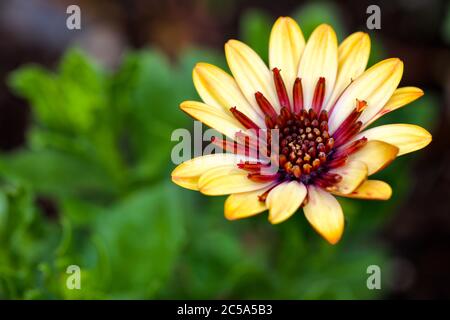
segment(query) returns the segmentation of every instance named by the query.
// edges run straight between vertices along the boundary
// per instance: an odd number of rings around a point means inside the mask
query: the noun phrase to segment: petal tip
[[[368,33],[361,31],[357,31],[359,32],[354,33],[359,36],[358,37],[360,41],[370,41],[370,35]]]
[[[391,199],[393,192],[392,188],[391,186],[387,184],[388,189],[387,187],[387,189],[385,198],[381,199],[383,200],[387,200]]]
[[[280,219],[276,217],[274,217],[269,214],[268,219],[268,220],[272,225],[276,225],[281,223],[287,220],[290,217],[288,217],[284,219]]]
[[[404,63],[401,59],[397,58],[394,58],[396,63],[395,67],[401,69],[405,68],[404,67]]]
[[[291,29],[295,29],[303,36],[301,29],[296,20],[288,16],[280,16],[275,22],[272,29],[272,34],[277,30],[283,29],[290,34],[289,30]]]
[[[184,101],[179,104],[179,108],[183,111],[186,111],[192,103],[192,101]]]
[[[431,143],[433,138],[431,133],[429,131],[422,127],[417,125],[414,125],[417,129],[418,134],[420,132],[422,136],[422,138],[425,144],[424,147]]]
[[[316,28],[320,29],[318,28],[322,29],[326,29],[330,30],[330,29],[334,31],[335,30],[331,27],[332,26],[326,23],[323,23],[321,24]]]
[[[425,93],[421,88],[415,87],[407,87],[403,88],[399,88],[398,90],[404,90],[408,89],[409,91],[409,96],[411,97],[407,104],[411,103],[425,95]]]
[[[276,19],[275,24],[285,21],[288,17],[286,16],[280,16]]]
[[[237,219],[235,210],[230,209],[230,207],[228,203],[228,198],[225,202],[224,207],[224,217],[229,221],[233,221],[238,220],[238,217]]]
[[[235,217],[234,217],[233,213],[229,213],[225,212],[224,216],[226,220],[231,221],[235,221],[239,219]]]
[[[341,234],[338,234],[333,236],[329,236],[324,239],[330,244],[333,245],[339,244],[337,243],[341,240],[342,236],[342,232]]]
[[[371,41],[370,36],[369,34],[365,32],[360,32],[362,33],[361,40],[363,42],[367,42],[368,48],[370,50]]]
[[[284,23],[290,24],[294,24],[297,25],[297,22],[292,18],[288,16],[281,16],[276,20],[275,24]]]
[[[194,72],[198,72],[204,70],[205,68],[214,67],[213,65],[205,62],[197,62],[194,67],[193,70]]]
[[[180,166],[178,166],[174,168],[171,173],[171,177],[173,180],[176,176],[177,171],[179,171],[178,167]]]
[[[261,213],[267,209],[266,203],[260,200],[259,195],[269,189],[264,187],[264,189],[252,191],[252,192],[239,193],[231,194],[226,200],[224,204],[224,215],[227,220],[233,221],[255,216]]]
[[[212,196],[215,195],[217,195],[213,193],[215,192],[211,192],[211,191],[208,187],[206,183],[202,183],[199,179],[198,186],[198,191],[204,195]]]
[[[179,106],[179,107],[182,111],[184,107],[185,109],[185,105],[186,101],[184,101],[180,103]]]
[[[197,70],[201,68],[203,63],[201,62],[197,62],[194,67],[193,70]]]
[[[229,39],[225,44],[225,49],[229,48],[233,48],[236,47],[236,46],[241,44],[241,41],[234,39]]]
[[[392,57],[390,58],[385,59],[381,61],[380,61],[373,66],[372,67],[384,65],[392,66],[390,67],[394,68],[399,66],[403,66],[403,62],[400,58],[396,57]]]
[[[182,188],[194,191],[198,191],[198,186],[195,180],[196,179],[184,178],[176,176],[173,176],[171,179],[173,183]]]
[[[336,46],[337,44],[337,36],[335,31],[331,25],[325,23],[320,25],[314,31],[314,32],[317,31],[326,35],[329,37],[331,37],[327,39],[334,41],[332,42],[336,42]]]

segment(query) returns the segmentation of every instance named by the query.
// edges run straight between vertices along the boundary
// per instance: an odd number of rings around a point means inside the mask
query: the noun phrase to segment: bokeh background
[[[124,299],[201,298],[352,299],[392,298],[450,298],[450,4],[445,0],[359,1],[304,1],[110,0],[2,0],[0,4],[0,234],[0,299]],[[357,29],[368,32],[373,43],[369,66],[380,59],[395,56],[406,62],[402,84],[422,87],[426,94],[420,100],[385,117],[377,123],[407,122],[419,124],[433,133],[433,143],[423,151],[403,156],[377,176],[393,185],[394,197],[386,202],[342,201],[347,223],[343,240],[336,246],[331,246],[314,233],[300,213],[281,225],[270,225],[265,214],[242,221],[228,222],[223,216],[223,197],[205,197],[195,192],[179,188],[170,182],[171,131],[181,127],[192,128],[192,120],[178,109],[180,101],[197,98],[191,79],[191,71],[196,62],[207,61],[226,68],[222,48],[227,39],[236,38],[246,41],[266,59],[268,36],[272,24],[279,15],[290,15],[298,21],[307,37],[319,23],[326,22],[334,27],[340,40]],[[82,30],[72,31],[66,29],[66,9],[71,3],[81,6]],[[366,30],[366,7],[377,3],[381,8],[381,30]],[[66,268],[74,263],[82,269],[81,290],[68,290]],[[367,290],[368,265],[379,265],[382,272],[382,290]]]

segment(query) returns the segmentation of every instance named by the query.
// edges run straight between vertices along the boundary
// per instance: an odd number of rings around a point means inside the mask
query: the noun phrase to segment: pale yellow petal
[[[235,138],[235,133],[241,131],[245,130],[241,123],[236,120],[231,114],[225,112],[225,110],[220,110],[200,102],[190,101],[186,101],[180,104],[180,108],[185,112],[195,119],[200,121],[206,125],[217,130],[219,132],[234,140]]]
[[[252,191],[243,193],[231,194],[227,199],[224,206],[225,216],[228,220],[235,220],[249,217],[261,213],[267,209],[266,202],[264,201],[260,201],[258,196],[262,195],[266,191],[271,187],[267,187],[260,190]]]
[[[360,186],[367,178],[368,174],[368,167],[364,162],[355,160],[349,160],[345,166],[335,169],[330,172],[338,174],[343,178],[340,182],[333,187],[333,191],[336,191],[340,193],[346,194],[350,193]]]
[[[300,60],[300,58],[305,46],[305,41],[301,30],[297,23],[291,17],[280,17],[275,23],[271,32],[269,44],[269,64],[271,69],[276,68],[280,69],[284,81],[289,95],[292,102],[292,89],[296,78]]]
[[[357,99],[367,101],[367,108],[364,110],[359,119],[363,124],[380,111],[392,95],[399,83],[403,72],[403,62],[396,58],[384,60],[371,67],[350,84],[337,101],[331,112],[329,123],[330,129],[330,133],[333,133],[344,120],[355,108]]]
[[[304,212],[305,216],[314,229],[331,244],[336,244],[341,238],[344,228],[344,217],[342,209],[335,197],[329,193],[317,187],[310,185],[308,188],[308,202],[304,208]]]
[[[412,87],[402,87],[404,88],[399,88],[395,90],[393,94],[386,104],[373,118],[366,122],[364,127],[366,127],[378,119],[382,116],[390,112],[400,108],[412,102],[421,97],[424,93],[420,88]]]
[[[374,140],[370,140],[363,148],[354,153],[349,156],[349,160],[355,160],[364,162],[367,166],[368,170],[368,175],[371,175],[385,168],[398,156],[399,148],[394,145],[382,141]]]
[[[365,137],[369,140],[377,140],[382,141],[399,148],[398,156],[406,154],[423,148],[429,144],[432,140],[431,134],[426,130],[420,126],[408,124],[390,124],[372,128],[359,133],[353,140]]]
[[[332,92],[335,83],[338,65],[338,50],[336,34],[332,28],[328,25],[322,24],[315,29],[308,40],[300,61],[298,75],[302,80],[304,103],[308,109],[311,105],[315,88],[320,77],[325,77],[325,93],[324,104],[325,106]]]
[[[184,177],[172,176],[172,182],[173,182],[179,186],[190,190],[198,191],[198,181],[199,177]]]
[[[255,93],[259,91],[269,100],[276,109],[279,109],[277,97],[273,83],[273,78],[271,72],[258,54],[245,44],[237,40],[229,40],[225,45],[225,52],[227,61],[230,69],[241,90],[251,105],[256,105]]]
[[[391,198],[392,192],[392,188],[385,182],[377,180],[366,180],[363,184],[351,193],[349,194],[341,194],[337,192],[333,192],[333,194],[349,198],[361,199],[370,200],[387,200]]]
[[[294,214],[300,206],[304,200],[307,194],[307,190],[305,186],[301,183],[294,181],[286,182],[279,185],[269,192],[268,196],[266,200],[269,210],[269,221],[273,224],[277,224],[282,222],[286,220]]]
[[[234,79],[227,73],[221,69],[213,65],[206,63],[198,63],[193,70],[193,80],[197,91],[204,102],[208,105],[215,107],[219,110],[223,110],[227,113],[229,113],[230,108],[235,107],[240,111],[247,115],[249,118],[261,127],[264,127],[264,122],[262,116],[262,112],[256,107],[249,104],[249,103],[242,93]]]
[[[274,183],[272,182],[264,182],[266,183],[256,182],[248,179],[248,172],[240,169],[232,165],[226,165],[211,169],[202,174],[198,182],[199,191],[207,195],[223,195],[253,191],[262,189]]]
[[[198,190],[198,181],[201,175],[212,168],[225,165],[237,165],[241,161],[249,159],[244,159],[244,156],[240,156],[228,153],[221,154],[212,154],[194,158],[184,162],[177,166],[171,173],[172,181],[176,184],[182,187],[193,190]]]
[[[370,38],[367,33],[360,32],[356,32],[346,38],[340,45],[338,49],[338,69],[336,81],[332,94],[325,108],[326,110],[330,110],[331,107],[339,97],[347,86],[355,79],[364,72],[365,68],[366,68],[370,53]]]

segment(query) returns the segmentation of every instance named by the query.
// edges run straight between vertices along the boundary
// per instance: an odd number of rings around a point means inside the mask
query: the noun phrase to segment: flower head
[[[225,202],[225,216],[230,220],[248,217],[269,210],[269,222],[282,223],[302,207],[306,218],[315,230],[329,242],[335,244],[340,240],[344,227],[343,211],[335,196],[352,198],[386,200],[390,198],[392,191],[388,183],[367,178],[389,165],[396,157],[423,148],[431,142],[431,135],[423,128],[408,124],[393,124],[365,129],[384,114],[404,106],[423,95],[422,90],[414,87],[397,88],[403,74],[403,62],[396,58],[386,59],[365,70],[370,52],[370,40],[367,34],[359,32],[350,35],[338,46],[336,35],[330,26],[323,24],[316,28],[306,43],[300,28],[292,18],[282,17],[274,23],[269,42],[269,69],[259,56],[248,46],[236,40],[229,40],[225,46],[226,58],[233,77],[217,67],[204,63],[197,64],[193,72],[194,84],[203,102],[184,101],[180,109],[223,134],[234,142],[217,139],[213,141],[228,153],[201,156],[184,162],[172,172],[172,180],[178,185],[210,195],[230,195]]]

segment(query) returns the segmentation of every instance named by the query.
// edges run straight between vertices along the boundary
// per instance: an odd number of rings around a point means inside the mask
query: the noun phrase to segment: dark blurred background
[[[242,17],[247,11],[256,9],[264,12],[274,19],[281,15],[289,15],[305,3],[297,0],[273,1],[265,0],[229,1],[184,0],[98,0],[94,1],[82,0],[1,0],[0,6],[0,148],[5,152],[12,152],[24,145],[30,122],[30,106],[24,100],[13,95],[6,84],[6,78],[9,73],[23,64],[33,62],[53,69],[67,48],[75,43],[111,70],[117,68],[125,51],[150,46],[157,47],[168,55],[172,61],[176,61],[179,53],[192,45],[211,47],[220,50],[228,38],[236,38],[240,33]],[[327,3],[332,5],[343,22],[346,34],[357,30],[368,31],[365,24],[367,19],[366,8],[375,3],[381,7],[381,30],[370,31],[371,38],[383,43],[384,55],[399,57],[406,62],[402,85],[413,85],[434,93],[435,102],[438,107],[438,120],[433,129],[433,143],[419,154],[413,168],[414,183],[401,208],[390,217],[376,238],[385,243],[394,259],[397,285],[384,292],[383,297],[400,298],[450,298],[450,86],[450,2],[442,0],[412,0],[386,1],[346,0]],[[66,9],[69,4],[78,4],[82,11],[82,30],[70,31],[65,28]]]

